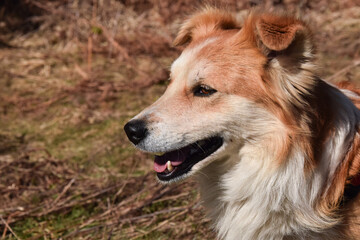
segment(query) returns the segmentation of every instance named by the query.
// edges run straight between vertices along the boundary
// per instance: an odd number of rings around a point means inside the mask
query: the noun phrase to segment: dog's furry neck
[[[224,158],[205,167],[198,176],[202,198],[210,216],[214,221],[214,225],[221,238],[230,239],[254,239],[311,239],[318,237],[325,237],[331,239],[340,237],[336,231],[332,231],[341,220],[332,218],[318,210],[319,200],[331,183],[335,171],[345,156],[350,142],[354,138],[357,121],[355,108],[341,92],[334,88],[329,96],[332,101],[336,101],[339,107],[334,119],[335,127],[333,134],[326,141],[325,148],[317,160],[317,166],[309,172],[306,168],[307,156],[297,143],[292,143],[291,148],[286,161],[278,165],[274,150],[260,144],[263,141],[257,141],[258,145],[246,143]],[[321,235],[324,230],[326,235]]]

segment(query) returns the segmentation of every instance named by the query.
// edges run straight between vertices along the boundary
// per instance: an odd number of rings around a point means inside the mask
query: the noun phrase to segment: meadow
[[[176,48],[171,44],[183,20],[202,5],[205,1],[137,0],[5,0],[0,2],[0,239],[216,239],[201,203],[195,181],[190,180],[177,184],[164,186],[157,182],[153,170],[153,156],[137,151],[127,139],[123,130],[124,124],[142,109],[159,98],[166,88],[170,64],[181,53],[181,48]],[[212,1],[213,5],[229,9],[241,21],[251,7],[262,2],[270,8],[278,7],[303,17],[313,30],[317,53],[318,75],[331,82],[349,81],[360,87],[360,0],[283,0],[247,1],[226,0]]]

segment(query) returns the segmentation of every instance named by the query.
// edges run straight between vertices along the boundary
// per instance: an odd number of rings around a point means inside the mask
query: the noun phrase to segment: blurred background
[[[0,239],[215,239],[200,203],[196,185],[192,180],[169,186],[162,186],[155,179],[152,156],[136,151],[127,140],[122,126],[143,108],[153,102],[164,92],[170,64],[179,54],[181,49],[174,48],[172,42],[182,21],[202,5],[205,1],[191,0],[0,0]],[[303,16],[313,30],[318,52],[319,75],[332,82],[345,81],[360,82],[360,0],[242,0],[225,0],[209,2],[234,12],[240,22],[250,7],[263,4],[270,8],[283,8],[295,14]]]

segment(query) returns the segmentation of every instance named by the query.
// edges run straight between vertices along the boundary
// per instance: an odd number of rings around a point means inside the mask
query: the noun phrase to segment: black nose
[[[135,145],[142,141],[146,136],[147,134],[147,130],[145,121],[141,120],[130,120],[124,127],[124,129],[130,141],[134,143]]]

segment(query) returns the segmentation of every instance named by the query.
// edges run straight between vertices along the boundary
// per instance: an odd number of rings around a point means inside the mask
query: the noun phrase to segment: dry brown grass
[[[150,104],[164,91],[168,74],[168,67],[181,51],[172,47],[172,41],[183,18],[196,9],[202,1],[108,0],[59,0],[55,1],[35,0],[19,2],[8,0],[0,3],[0,73],[2,77],[0,84],[0,227],[1,239],[170,239],[214,239],[200,202],[195,183],[190,181],[170,186],[163,186],[157,183],[153,174],[151,156],[138,152],[129,144],[122,130],[122,125],[144,107]],[[320,75],[333,81],[349,80],[357,83],[360,78],[360,4],[358,0],[332,1],[320,0],[314,1],[284,0],[280,1],[265,1],[268,7],[275,5],[303,15],[313,28],[319,55]],[[242,1],[228,0],[221,3],[214,1],[215,5],[224,5],[241,17],[249,6],[261,1]]]

